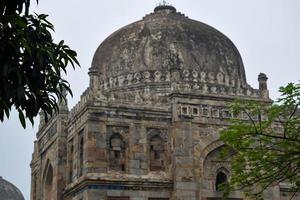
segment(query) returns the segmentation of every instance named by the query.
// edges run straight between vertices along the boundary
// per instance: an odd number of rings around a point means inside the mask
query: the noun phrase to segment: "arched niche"
[[[223,169],[218,170],[218,171],[215,178],[215,190],[217,191],[221,191],[223,184],[229,183],[228,182],[228,174],[229,174],[228,172],[226,173],[227,170],[223,168]]]
[[[234,153],[233,151],[230,151],[228,155],[222,155],[222,153],[221,153],[225,147],[224,143],[218,143],[220,144],[216,146],[212,145],[216,147],[214,149],[210,149],[210,152],[207,152],[203,160],[202,171],[202,188],[207,190],[214,191],[220,191],[220,185],[223,183],[227,182],[230,176],[231,163],[231,159]]]
[[[222,141],[217,140],[207,145],[203,150],[201,156],[201,182],[202,198],[209,200],[217,200],[222,199],[221,185],[229,181],[231,174],[231,160],[235,153],[235,150],[225,150],[229,153],[223,155],[222,151],[227,147]],[[236,191],[233,193],[229,194],[228,199],[237,200],[241,200],[244,196],[241,191]]]
[[[114,133],[109,139],[109,161],[108,159],[109,164],[109,168],[112,170],[121,171],[125,171],[125,152],[126,154],[125,143],[123,137],[119,134],[118,133]]]
[[[149,140],[149,148],[150,156],[149,154],[150,171],[160,171],[165,170],[165,157],[166,159],[165,143],[163,139],[158,135],[153,135]]]
[[[204,168],[204,166],[205,168],[204,163],[210,153],[217,149],[221,148],[225,146],[225,143],[224,142],[220,140],[215,140],[217,141],[214,141],[209,144],[203,149],[202,149],[200,157],[200,160],[199,167],[201,167],[201,173],[202,171],[201,175],[203,178],[204,174],[204,170],[205,172]]]

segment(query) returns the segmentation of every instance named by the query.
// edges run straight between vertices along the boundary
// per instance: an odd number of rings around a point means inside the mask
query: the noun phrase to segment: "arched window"
[[[83,173],[83,169],[84,157],[84,139],[85,138],[81,137],[79,147],[79,175],[80,177]]]
[[[74,148],[73,144],[70,145],[69,156],[69,183],[71,183],[73,179],[73,160],[74,152]]]
[[[53,190],[52,192],[53,184],[53,169],[51,165],[52,164],[49,164],[46,171],[44,185],[44,200],[52,200],[52,196]]]
[[[221,186],[226,183],[227,183],[228,179],[227,181],[227,175],[223,172],[221,171],[220,173],[219,171],[216,177],[216,186],[215,184],[216,191],[221,191]]]
[[[164,147],[164,143],[161,137],[157,135],[155,136],[153,136],[150,140],[150,171],[158,171],[163,170],[165,169],[164,162],[165,152]]]
[[[109,168],[113,170],[121,171],[125,171],[125,144],[123,138],[120,134],[115,134],[111,136],[109,142]]]

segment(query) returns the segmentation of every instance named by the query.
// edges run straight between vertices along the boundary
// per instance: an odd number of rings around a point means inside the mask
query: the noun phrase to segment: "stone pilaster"
[[[173,146],[174,150],[173,161],[173,170],[174,190],[172,199],[177,200],[196,200],[197,189],[198,185],[195,179],[194,174],[194,164],[192,152],[192,129],[191,131],[192,124],[190,120],[185,118],[185,120],[173,122],[172,127]]]

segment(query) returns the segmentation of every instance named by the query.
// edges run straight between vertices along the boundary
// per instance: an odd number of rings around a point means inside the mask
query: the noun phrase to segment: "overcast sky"
[[[239,50],[243,59],[248,83],[255,88],[258,88],[257,75],[261,72],[266,73],[269,78],[268,83],[271,97],[275,100],[278,96],[277,88],[290,82],[297,82],[300,78],[300,0],[187,0],[169,0],[178,10],[193,19],[209,24],[222,32],[232,40]],[[159,0],[83,0],[41,0],[37,8],[33,0],[31,9],[36,12],[49,14],[49,20],[56,26],[54,36],[56,41],[64,39],[71,47],[77,51],[81,67],[74,71],[70,70],[67,76],[74,94],[74,98],[69,100],[70,108],[78,101],[81,94],[88,85],[89,79],[87,73],[90,66],[93,54],[100,43],[114,31],[132,22],[139,20],[145,15],[153,11],[154,7],[158,4]],[[14,112],[10,119],[0,124],[0,175],[19,187],[27,200],[30,196],[30,163],[34,140],[38,125],[37,119],[35,126],[23,130],[19,124],[17,116]]]

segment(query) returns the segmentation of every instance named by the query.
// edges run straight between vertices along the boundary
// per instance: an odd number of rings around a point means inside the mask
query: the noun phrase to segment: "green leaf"
[[[8,118],[11,110],[14,105],[18,109],[20,121],[23,127],[25,126],[26,117],[33,124],[35,117],[40,109],[50,116],[53,112],[58,110],[57,99],[61,99],[61,95],[58,90],[64,89],[72,95],[69,85],[63,78],[63,73],[67,73],[67,66],[71,63],[72,67],[79,66],[77,59],[77,53],[68,47],[63,40],[56,44],[51,34],[54,29],[53,25],[47,20],[47,14],[29,14],[29,0],[23,0],[19,1],[5,1],[4,10],[0,4],[0,14],[3,14],[1,26],[5,32],[1,32],[3,39],[0,48],[0,64],[3,68],[0,68],[0,97],[1,101],[0,108],[0,120],[4,120],[5,114]],[[22,14],[25,8],[26,15]]]
[[[24,115],[21,109],[18,109],[19,115],[19,119],[23,128],[25,129],[26,127],[26,123]]]

